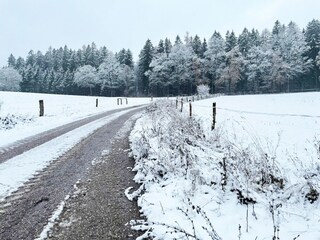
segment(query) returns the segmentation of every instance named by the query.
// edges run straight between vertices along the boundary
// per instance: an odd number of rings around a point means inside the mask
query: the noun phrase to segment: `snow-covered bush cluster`
[[[260,145],[258,139],[249,146],[241,146],[236,138],[231,139],[220,129],[210,132],[203,131],[201,122],[182,113],[178,112],[170,102],[156,102],[147,109],[143,117],[137,121],[135,129],[130,136],[132,155],[136,162],[134,170],[137,171],[135,181],[141,184],[140,189],[130,194],[126,191],[129,198],[137,197],[141,212],[145,215],[147,220],[135,221],[134,228],[146,231],[140,239],[151,237],[158,239],[226,239],[252,237],[278,239],[282,236],[292,239],[300,234],[290,230],[297,226],[309,226],[308,211],[315,209],[319,206],[320,142],[315,140],[315,152],[309,156],[316,156],[312,164],[307,165],[296,159],[292,159],[297,168],[290,173],[286,172],[283,166],[277,162],[275,151],[267,150]],[[300,211],[304,213],[295,214]]]
[[[0,130],[4,129],[7,130],[14,128],[16,125],[21,124],[32,122],[34,120],[33,117],[27,116],[17,115],[11,114],[9,114],[5,116],[0,116]]]
[[[208,85],[202,84],[197,86],[197,91],[198,95],[200,95],[204,96],[209,95],[209,91],[210,89]]]

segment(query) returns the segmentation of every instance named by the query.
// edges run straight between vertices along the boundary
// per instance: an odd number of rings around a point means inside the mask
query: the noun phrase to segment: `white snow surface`
[[[279,239],[320,240],[320,200],[311,203],[305,197],[312,187],[320,193],[320,107],[320,93],[294,93],[286,94],[224,96],[192,102],[193,117],[199,121],[205,137],[201,137],[201,131],[194,127],[187,131],[188,120],[184,124],[182,119],[188,119],[189,107],[185,104],[183,113],[170,113],[175,107],[175,102],[158,112],[151,110],[138,120],[130,136],[132,154],[137,162],[133,171],[138,171],[134,179],[143,186],[137,191],[129,195],[130,188],[125,193],[129,199],[138,196],[138,203],[147,219],[147,223],[138,221],[133,228],[147,231],[140,239],[150,234],[156,239],[196,239],[187,236],[183,231],[202,239],[273,239],[275,225],[278,229]],[[264,163],[269,166],[268,171],[285,183],[282,188],[280,182],[258,184]],[[255,200],[256,204],[242,205],[233,189],[240,189],[242,194]],[[223,170],[221,165],[224,157],[228,164],[228,177],[224,192],[221,188]],[[217,104],[215,131],[211,131],[213,101]],[[247,181],[246,174],[240,169],[249,169]],[[274,225],[271,212],[272,205],[274,213]],[[179,229],[176,233],[172,227]]]
[[[106,111],[144,104],[150,103],[150,98],[128,98],[128,105],[123,97],[122,105],[117,105],[117,97],[112,97],[76,96],[67,95],[49,94],[10,92],[0,91],[0,117],[5,117],[9,115],[14,115],[24,118],[31,119],[31,121],[24,122],[20,122],[11,129],[10,130],[0,129],[0,148],[22,139],[71,122],[96,114]],[[44,117],[39,117],[39,100],[44,100]],[[96,107],[96,100],[98,97],[98,107]]]
[[[29,122],[19,122],[11,129],[0,129],[0,149],[17,141],[33,135],[73,121],[109,110],[150,103],[150,99],[144,98],[128,98],[128,106],[124,99],[122,105],[117,105],[117,98],[105,98],[99,97],[99,108],[95,106],[96,97],[73,96],[27,93],[9,92],[0,92],[0,100],[1,106],[0,113],[0,117],[4,117],[12,114],[18,116],[29,116],[33,120]],[[71,148],[76,144],[99,128],[111,121],[126,113],[131,110],[124,110],[119,112],[92,122],[83,126],[73,130],[26,152],[8,160],[0,165],[0,201],[22,186],[25,182]],[[40,99],[44,100],[45,108],[45,117],[38,117],[38,103]]]

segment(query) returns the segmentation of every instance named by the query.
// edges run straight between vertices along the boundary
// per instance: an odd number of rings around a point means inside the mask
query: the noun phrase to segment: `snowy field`
[[[3,121],[0,121],[0,148],[16,141],[70,122],[106,111],[133,106],[150,103],[150,98],[128,98],[128,105],[124,99],[121,105],[117,105],[117,98],[80,96],[62,95],[47,94],[29,93],[6,92],[0,92],[0,120],[8,117],[12,121],[7,124]],[[44,100],[44,117],[39,117],[39,100]],[[98,107],[96,107],[96,98],[98,98]],[[7,130],[6,128],[13,128]]]
[[[150,103],[150,98],[128,98],[128,105],[124,99],[122,105],[117,105],[117,98],[99,98],[99,106],[96,108],[96,97],[72,96],[26,93],[0,92],[0,99],[1,105],[0,116],[0,120],[6,120],[0,122],[0,155],[1,149],[6,149],[7,146],[17,141],[33,135],[53,128],[82,118],[106,111]],[[100,127],[126,113],[131,110],[123,110],[85,125],[73,130],[22,154],[8,160],[0,165],[0,201],[21,186],[36,173],[40,171],[83,139]],[[39,99],[44,100],[45,110],[45,115],[39,118]]]
[[[148,230],[145,236],[150,235],[158,239],[279,239],[320,240],[320,202],[319,198],[320,188],[320,107],[320,93],[296,93],[290,94],[223,96],[192,103],[195,120],[189,120],[187,105],[183,114],[175,111],[175,103],[163,103],[150,109],[137,123],[130,137],[134,156],[136,160],[136,181],[142,184],[141,191],[131,193],[129,188],[127,194],[130,199],[138,196],[138,202],[147,218],[148,222],[140,221],[133,222],[135,228]],[[216,129],[211,132],[212,114],[212,101],[217,103]]]

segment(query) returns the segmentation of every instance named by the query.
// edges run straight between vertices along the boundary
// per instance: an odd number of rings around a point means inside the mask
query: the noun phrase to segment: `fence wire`
[[[216,109],[232,112],[243,113],[247,114],[264,115],[272,116],[289,117],[297,117],[314,118],[320,118],[320,115],[299,114],[281,113],[271,113],[259,112],[249,111],[239,110],[227,108],[216,107]],[[212,109],[212,106],[208,106],[193,104],[194,107],[198,107]]]

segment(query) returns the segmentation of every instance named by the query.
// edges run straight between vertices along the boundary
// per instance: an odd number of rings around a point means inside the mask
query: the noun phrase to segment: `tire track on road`
[[[33,136],[23,139],[19,141],[6,146],[0,148],[0,164],[6,161],[11,158],[12,158],[40,145],[53,139],[66,133],[82,126],[89,123],[99,119],[118,112],[138,107],[137,105],[132,107],[124,108],[107,111],[102,113],[78,120],[74,122],[66,124]]]
[[[53,162],[15,192],[0,203],[0,240],[6,240],[19,239],[32,240],[39,236],[55,209],[65,198],[68,194],[74,190],[74,184],[80,179],[83,181],[87,180],[87,174],[92,165],[92,160],[101,158],[101,153],[111,148],[111,141],[127,119],[142,109],[134,109],[100,128],[75,146],[57,160]],[[109,113],[100,114],[100,117],[119,111],[124,109],[107,112]]]

